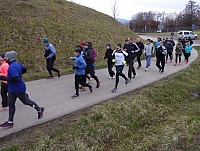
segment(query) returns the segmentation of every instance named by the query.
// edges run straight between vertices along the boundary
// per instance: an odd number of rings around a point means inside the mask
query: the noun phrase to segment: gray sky
[[[119,16],[116,17],[118,18],[127,19],[131,19],[133,15],[139,12],[154,11],[162,12],[164,11],[167,13],[175,12],[176,11],[177,13],[184,9],[189,0],[116,0],[119,12]],[[79,4],[89,7],[106,14],[112,16],[112,11],[111,9],[114,3],[114,0],[69,0],[67,1],[72,1]],[[199,5],[200,1],[200,0],[193,0],[196,1]]]

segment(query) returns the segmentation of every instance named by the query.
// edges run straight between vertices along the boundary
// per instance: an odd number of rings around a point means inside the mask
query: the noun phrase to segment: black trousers
[[[175,62],[177,65],[178,59],[179,57],[179,64],[181,61],[181,54],[176,54]]]
[[[113,68],[113,64],[112,63],[108,63],[108,70],[110,77],[112,77],[116,74],[115,73],[112,69]]]
[[[142,50],[139,51],[139,53],[138,51],[136,55],[138,63],[138,67],[141,66],[141,60]]]
[[[28,94],[26,92],[18,93],[13,93],[9,92],[8,95],[9,112],[9,117],[8,121],[13,122],[15,111],[15,107],[16,99],[19,98],[19,99],[24,105],[28,105],[34,108],[39,112],[40,110],[40,108],[34,101],[30,100]]]
[[[189,60],[189,56],[190,58],[191,53],[185,53],[185,61],[188,62]]]
[[[86,80],[85,81],[86,77],[85,75],[75,75],[75,84],[76,94],[79,95],[79,84],[82,84],[80,85],[85,86],[90,88],[93,87],[85,82]]]
[[[125,80],[129,80],[128,79],[122,72],[124,67],[124,65],[118,65],[120,66],[116,66],[116,79],[115,88],[117,88],[119,81],[119,76],[122,76]]]
[[[54,66],[55,58],[50,58],[52,59],[46,59],[46,65],[47,71],[48,71],[50,76],[52,76],[52,71],[59,73],[60,71],[53,67]]]
[[[171,61],[173,59],[173,55],[172,52],[167,52],[166,61],[168,60],[168,55]]]
[[[157,57],[156,65],[159,69],[160,70],[163,72],[164,72],[165,62],[165,57]],[[161,64],[161,65],[160,66],[160,64]]]
[[[3,82],[1,84],[1,91],[2,103],[2,107],[7,107],[8,105],[8,84]]]
[[[97,83],[99,83],[99,80],[95,74],[94,67],[93,65],[87,65],[87,67],[85,69],[86,75],[89,74],[90,74],[92,78],[94,78]]]
[[[131,80],[132,76],[132,72],[135,77],[136,73],[134,66],[134,60],[130,60],[130,62],[128,72],[128,76]]]

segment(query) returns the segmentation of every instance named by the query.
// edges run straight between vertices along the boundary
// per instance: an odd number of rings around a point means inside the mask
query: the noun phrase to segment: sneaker
[[[161,73],[165,72],[163,71],[165,70],[161,70]]]
[[[188,64],[188,61],[186,61],[186,64]]]
[[[172,63],[172,60],[170,60],[170,63]]]
[[[8,121],[2,124],[0,124],[0,127],[3,128],[12,128],[14,124],[12,123],[14,122],[10,122]]]
[[[159,69],[159,72],[161,72],[161,69]]]
[[[38,110],[38,119],[41,119],[43,116],[44,111],[44,107],[41,107],[39,112]]]
[[[117,90],[117,88],[114,88],[110,91],[113,93],[115,93]]]
[[[53,76],[49,76],[49,77],[46,78],[48,79],[54,79],[54,77]]]
[[[115,76],[111,77],[108,78],[110,79],[115,79]]]
[[[179,62],[178,65],[181,65],[181,62]]]
[[[9,110],[9,107],[2,107],[1,105],[0,110],[1,111]]]
[[[143,65],[139,65],[137,69],[141,69],[139,68]]]
[[[145,71],[146,73],[148,70],[148,68],[146,68]]]
[[[91,88],[89,88],[91,94],[93,91],[93,87],[92,85]]]
[[[175,66],[177,66],[176,62],[174,65]]]
[[[99,79],[99,81],[96,86],[96,88],[99,88],[100,86],[101,81]]]
[[[132,79],[134,79],[136,76],[137,75],[133,75]]]
[[[72,99],[74,99],[80,96],[78,95],[80,94],[76,94],[72,96]]]
[[[61,75],[61,71],[58,72],[58,77],[62,76]]]
[[[126,80],[125,81],[126,86],[129,82],[130,84],[130,79]]]

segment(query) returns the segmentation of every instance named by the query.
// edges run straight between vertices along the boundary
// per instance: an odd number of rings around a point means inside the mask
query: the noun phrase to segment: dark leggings
[[[94,78],[97,83],[99,83],[99,80],[95,74],[94,67],[93,65],[87,65],[86,69],[85,67],[86,75],[89,74],[90,74],[92,78]]]
[[[181,54],[176,54],[175,62],[177,65],[178,59],[179,57],[179,63],[181,63]]]
[[[136,73],[134,66],[134,60],[130,60],[130,62],[128,72],[128,76],[131,80],[132,76],[132,72],[135,77]]]
[[[112,69],[113,68],[113,64],[109,63],[108,64],[108,70],[110,77],[112,77],[116,74],[115,73]]]
[[[75,84],[76,94],[79,95],[79,84],[82,84],[80,85],[85,86],[90,88],[93,86],[91,86],[85,82],[86,80],[84,79],[86,79],[85,75],[75,75]]]
[[[156,65],[159,69],[160,70],[163,72],[164,72],[165,62],[165,58],[163,57],[157,57]],[[160,66],[160,64],[161,64],[161,65]]]
[[[40,110],[40,108],[34,101],[30,100],[28,94],[26,92],[18,93],[13,93],[9,92],[8,95],[9,112],[9,117],[8,121],[13,122],[15,111],[15,103],[17,98],[19,98],[19,99],[24,105],[28,105],[34,108],[39,112]]]
[[[52,71],[59,73],[60,71],[55,68],[53,68],[55,60],[56,59],[52,58],[50,59],[46,59],[46,67],[48,71],[50,76],[52,76]]]
[[[172,52],[167,52],[166,61],[168,60],[168,55],[171,61],[173,58]]]
[[[122,72],[124,67],[124,65],[118,65],[120,66],[116,66],[116,79],[115,88],[117,88],[119,81],[119,76],[122,76],[125,80],[129,80],[128,79]]]
[[[137,55],[138,67],[141,66],[141,59],[142,51],[141,49],[138,53],[137,51]]]
[[[185,61],[188,62],[189,60],[189,56],[190,58],[191,53],[185,53]]]
[[[7,84],[3,82],[2,81],[1,87],[1,91],[2,103],[2,107],[7,107],[8,105],[8,93],[7,95],[8,91],[8,84]]]

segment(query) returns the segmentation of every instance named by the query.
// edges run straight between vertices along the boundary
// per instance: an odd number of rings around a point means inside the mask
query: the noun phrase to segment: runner
[[[15,106],[16,100],[18,97],[20,101],[26,105],[28,105],[36,109],[38,113],[38,119],[42,118],[43,116],[44,109],[43,107],[39,107],[34,101],[30,100],[28,95],[26,92],[26,86],[23,80],[22,79],[22,74],[26,72],[27,71],[25,67],[23,66],[18,62],[16,60],[17,53],[15,51],[5,52],[5,59],[9,64],[8,73],[8,77],[2,76],[0,76],[0,80],[8,81],[8,92],[9,110],[9,116],[8,121],[0,125],[0,127],[13,127],[13,122],[15,111]]]
[[[172,62],[173,56],[173,44],[168,40],[165,45],[165,47],[167,50],[166,62],[167,64],[168,59],[168,55],[170,59],[170,64]]]
[[[53,45],[50,43],[49,42],[47,38],[46,37],[43,41],[45,48],[45,52],[44,56],[46,59],[46,67],[49,73],[49,75],[48,79],[52,79],[54,78],[52,72],[52,71],[57,72],[59,78],[61,76],[61,72],[57,69],[53,67],[54,65],[54,63],[56,59],[56,51]]]
[[[136,56],[136,55],[139,50],[138,46],[134,43],[133,44],[132,38],[128,38],[129,44],[127,45],[127,49],[129,61],[129,63],[128,76],[130,80],[133,78],[135,78],[136,74],[135,68],[134,67],[134,63]],[[132,75],[133,73],[133,77]]]
[[[105,54],[104,59],[107,59],[107,63],[109,75],[110,75],[109,79],[114,79],[115,77],[115,73],[112,69],[113,67],[112,56],[113,50],[111,48],[111,44],[106,44],[106,50]]]
[[[185,58],[186,64],[188,64],[189,58],[191,54],[192,50],[192,47],[189,42],[187,42],[185,48]]]
[[[160,46],[156,49],[156,57],[157,61],[156,59],[156,65],[159,69],[159,72],[163,73],[164,72],[165,64],[165,57],[167,53],[167,51],[165,47],[163,46],[163,42],[160,42]]]
[[[85,80],[86,82],[85,77],[86,79],[85,74],[85,67],[87,66],[85,61],[81,54],[81,49],[76,49],[74,52],[74,54],[76,57],[75,63],[73,69],[74,71],[75,69],[75,87],[76,91],[75,95],[72,96],[72,98],[76,98],[79,97],[79,84],[80,84],[85,87],[85,86],[88,87],[89,87],[90,91],[91,94],[93,91],[93,90],[92,86],[86,83]]]
[[[137,57],[138,65],[138,69],[142,66],[141,61],[142,52],[144,48],[144,44],[141,42],[140,38],[137,38],[136,40],[136,44],[139,48],[139,50],[136,55]]]
[[[179,57],[179,61],[178,65],[182,64],[181,63],[181,58],[183,47],[182,43],[179,41],[178,42],[175,49],[176,54],[175,52],[176,57],[175,60],[175,64],[174,64],[176,67],[178,60]]]
[[[0,107],[0,111],[8,110],[8,94],[7,96],[8,90],[8,86],[7,81],[2,81],[1,86],[1,92],[2,102],[2,106]],[[4,58],[5,57],[5,53],[1,53],[0,56],[0,60],[2,64],[1,63],[0,70],[0,75],[3,76],[7,77],[9,65],[8,64]]]
[[[146,58],[146,67],[145,71],[147,72],[148,70],[149,65],[150,67],[151,62],[151,58],[154,52],[154,45],[152,44],[150,39],[147,39],[147,42],[144,47],[144,51]]]
[[[113,55],[112,53],[113,59],[112,61],[115,63],[116,69],[116,78],[115,87],[110,91],[113,93],[115,93],[117,90],[118,85],[119,81],[119,76],[122,76],[125,80],[125,84],[131,83],[130,82],[130,80],[122,73],[125,63],[126,65],[125,56],[128,56],[128,53],[121,49],[122,45],[121,47],[121,44],[117,44],[116,49],[115,51],[114,49]]]

